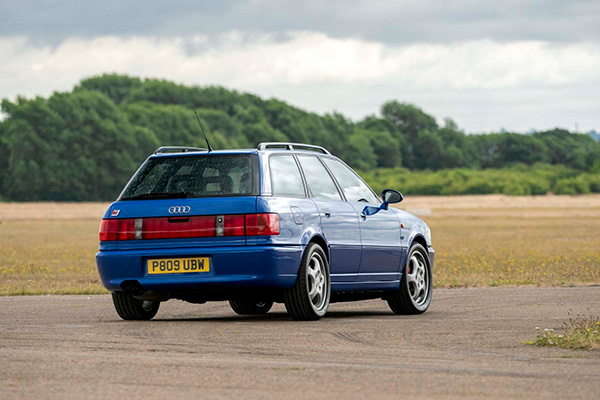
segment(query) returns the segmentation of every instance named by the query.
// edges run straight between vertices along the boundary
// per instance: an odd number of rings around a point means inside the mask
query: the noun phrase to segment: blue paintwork
[[[119,209],[119,218],[166,217],[170,206],[190,206],[190,215],[206,215],[264,213],[268,212],[277,213],[280,219],[280,234],[274,236],[223,237],[102,242],[97,257],[97,264],[104,286],[111,291],[121,290],[121,282],[134,280],[139,282],[144,290],[165,291],[200,291],[204,288],[227,287],[278,289],[288,288],[294,285],[304,249],[311,240],[319,239],[327,244],[333,292],[381,290],[397,290],[406,260],[407,251],[415,240],[425,240],[433,266],[433,252],[429,230],[426,224],[415,216],[392,207],[384,207],[380,204],[314,199],[307,197],[274,197],[272,193],[268,156],[275,154],[307,154],[321,157],[312,151],[272,149],[262,150],[238,150],[214,151],[209,154],[197,152],[152,155],[151,157],[186,157],[215,154],[257,154],[259,162],[260,196],[116,201],[106,211],[104,218],[111,218],[112,210]],[[211,271],[207,273],[147,276],[144,262],[149,258],[187,257],[206,256],[211,258]],[[366,206],[379,210],[369,215],[361,216]]]
[[[360,265],[362,249],[361,250],[360,230],[358,229],[358,214],[350,203],[331,200],[315,199],[313,200],[319,209],[321,221],[321,229],[330,249],[330,270],[332,286],[335,290],[337,282],[349,282],[357,280]]]
[[[400,237],[401,222],[397,215],[390,208],[377,213],[360,218],[360,232],[362,247],[362,254],[359,272],[359,281],[363,281],[367,282],[372,281],[400,281],[400,264],[403,254],[406,250],[402,245]],[[361,213],[366,203],[358,202],[352,204],[359,214]]]
[[[103,284],[110,291],[120,290],[122,282],[128,280],[138,280],[145,290],[163,290],[168,291],[198,289],[209,286],[233,286],[279,288],[288,288],[294,285],[303,250],[303,246],[236,246],[232,247],[216,247],[200,249],[163,248],[151,250],[124,250],[99,252],[97,256],[97,264]],[[145,270],[145,261],[149,258],[189,257],[206,256],[211,257],[211,270],[207,273],[162,275],[148,276]]]

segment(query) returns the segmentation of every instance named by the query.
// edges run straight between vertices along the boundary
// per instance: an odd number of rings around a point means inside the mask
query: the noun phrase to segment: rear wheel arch
[[[317,241],[312,241],[307,244],[300,266],[297,279],[293,287],[284,291],[284,303],[289,315],[296,320],[317,320],[325,315],[329,305],[331,289],[330,277],[327,257],[325,253],[325,249]]]
[[[306,245],[305,250],[306,252],[306,249],[310,243],[314,243],[319,245],[325,253],[328,262],[330,262],[330,256],[329,247],[327,243],[323,237],[319,235],[315,235],[310,239]]]

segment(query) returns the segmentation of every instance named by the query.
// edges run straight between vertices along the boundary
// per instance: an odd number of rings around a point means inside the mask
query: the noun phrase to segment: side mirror
[[[384,189],[382,195],[383,203],[379,207],[367,206],[362,210],[361,216],[364,220],[368,215],[373,215],[377,213],[381,210],[388,210],[388,204],[398,203],[403,200],[403,195],[399,191],[392,189]]]
[[[383,200],[382,208],[387,209],[387,205],[389,204],[398,203],[402,201],[403,200],[403,196],[399,191],[392,189],[386,189],[382,191],[382,196],[381,196]]]

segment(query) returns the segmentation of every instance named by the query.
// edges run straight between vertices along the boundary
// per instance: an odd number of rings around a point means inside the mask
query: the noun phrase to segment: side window
[[[364,202],[376,204],[380,204],[379,199],[375,196],[367,185],[350,169],[345,165],[339,161],[334,159],[324,157],[323,160],[335,177],[344,192],[346,199],[350,202]]]
[[[316,157],[312,156],[298,156],[298,158],[302,167],[309,190],[312,197],[316,198],[332,200],[341,200],[341,197],[334,182],[326,169]]]
[[[283,156],[271,156],[269,161],[272,189],[273,195],[286,196],[295,196],[304,197],[305,195],[304,187],[299,169],[294,158],[290,155],[285,155]]]

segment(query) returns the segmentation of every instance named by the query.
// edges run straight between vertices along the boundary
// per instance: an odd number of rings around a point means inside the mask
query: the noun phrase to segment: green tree
[[[139,78],[131,77],[126,75],[112,74],[104,74],[102,75],[88,78],[81,81],[74,89],[76,91],[80,90],[89,91],[97,91],[104,94],[117,104],[121,103],[131,92],[132,90],[142,86],[142,82]]]
[[[424,112],[419,108],[414,105],[406,103],[402,103],[395,101],[390,101],[383,104],[381,108],[381,112],[382,116],[396,126],[396,127],[401,134],[407,135],[409,139],[414,140],[421,131],[426,130],[430,132],[433,132],[437,130],[438,126],[434,118]]]
[[[354,167],[364,171],[375,185],[382,186],[388,170],[395,180],[394,185],[417,193],[430,194],[498,193],[516,194],[543,193],[553,190],[566,193],[596,192],[600,190],[600,145],[588,136],[558,129],[527,135],[508,133],[481,135],[465,135],[454,121],[446,119],[440,128],[432,116],[411,104],[389,101],[382,106],[380,115],[369,115],[357,123],[337,112],[321,115],[303,110],[276,99],[269,100],[217,86],[186,86],[163,80],[137,78],[113,73],[82,80],[71,93],[56,93],[47,98],[4,100],[1,107],[5,117],[0,122],[0,198],[9,200],[112,200],[143,159],[161,145],[205,146],[204,139],[193,114],[196,109],[215,149],[255,146],[262,141],[290,141],[322,145]],[[552,168],[544,163],[559,164]]]
[[[592,139],[589,135],[572,133],[562,129],[556,129],[537,133],[532,136],[540,139],[544,143],[548,150],[549,162],[552,164],[563,164],[578,169],[589,169],[593,167],[595,161],[593,156],[598,150],[600,144]]]
[[[369,170],[375,168],[377,160],[376,156],[370,144],[369,138],[361,132],[356,132],[349,137],[348,154],[348,158],[345,159],[352,167],[361,170]]]
[[[32,100],[18,99],[15,104],[4,100],[1,107],[9,116],[4,123],[3,137],[8,144],[10,156],[13,164],[11,172],[3,182],[3,194],[14,200],[104,200],[109,196],[114,198],[137,166],[157,143],[150,133],[133,127],[112,101],[98,92],[77,91],[73,93],[56,93],[48,99],[37,98]]]

